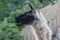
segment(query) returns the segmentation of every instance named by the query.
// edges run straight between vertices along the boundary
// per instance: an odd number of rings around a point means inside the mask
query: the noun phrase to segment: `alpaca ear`
[[[26,1],[26,3],[30,6],[31,10],[35,10],[34,9],[32,5],[29,1]]]

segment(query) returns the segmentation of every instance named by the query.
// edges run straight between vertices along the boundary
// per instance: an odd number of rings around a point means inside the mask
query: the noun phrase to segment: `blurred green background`
[[[23,27],[18,28],[15,23],[15,17],[19,16],[20,15],[29,10],[31,9],[29,7],[26,3],[26,1],[30,1],[34,7],[40,9],[46,6],[51,3],[51,0],[0,0],[0,40],[24,40],[22,35],[20,35],[21,31]]]

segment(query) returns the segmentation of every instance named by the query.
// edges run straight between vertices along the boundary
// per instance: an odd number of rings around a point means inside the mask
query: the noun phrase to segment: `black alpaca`
[[[15,18],[15,23],[16,21],[17,26],[23,25],[30,24],[34,22],[34,20],[38,19],[37,18],[35,14],[36,12],[35,11],[35,7],[34,9],[30,3],[28,3],[31,9],[30,11],[26,12],[23,14]]]

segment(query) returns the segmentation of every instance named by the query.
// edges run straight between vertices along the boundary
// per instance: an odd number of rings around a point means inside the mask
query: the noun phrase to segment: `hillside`
[[[47,20],[48,22],[49,20],[49,26],[51,27],[55,27],[60,24],[60,0],[58,0],[56,4],[52,5],[51,4],[41,9],[41,10],[43,14]]]

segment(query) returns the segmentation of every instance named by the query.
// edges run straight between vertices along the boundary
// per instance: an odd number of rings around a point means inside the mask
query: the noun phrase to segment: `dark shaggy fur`
[[[34,8],[32,7],[30,3],[28,3],[31,9],[30,11],[26,12],[23,14],[15,18],[15,22],[16,22],[18,26],[21,25],[30,24],[34,22],[34,20],[38,19],[37,18],[35,14],[36,13]]]
[[[20,25],[29,24],[33,22],[35,18],[32,14],[32,13],[31,9],[29,12],[24,13],[24,14],[19,16],[15,18],[17,25]]]

